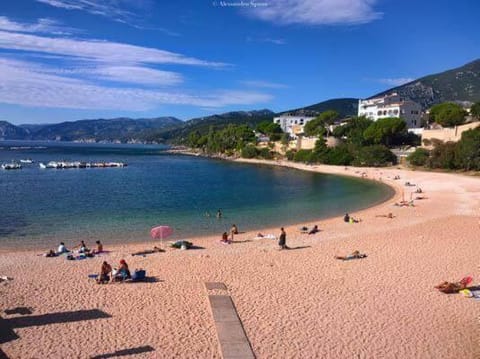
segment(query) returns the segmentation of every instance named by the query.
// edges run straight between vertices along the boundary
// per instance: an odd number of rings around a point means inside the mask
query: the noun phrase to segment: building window
[[[392,114],[392,110],[388,110],[388,115],[391,116]]]
[[[383,112],[384,117],[385,116],[387,115],[387,111],[385,109]]]
[[[399,111],[398,109],[394,109],[393,111],[394,115],[398,115]]]
[[[378,111],[377,114],[379,116],[381,116],[382,115],[382,111]]]

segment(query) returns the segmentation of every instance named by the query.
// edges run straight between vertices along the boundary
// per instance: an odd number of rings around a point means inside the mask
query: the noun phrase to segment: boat
[[[49,168],[61,169],[80,168],[103,168],[122,167],[126,167],[128,163],[118,162],[84,162],[76,161],[72,162],[62,161],[58,162],[54,161],[51,161],[46,164],[42,162],[39,163],[40,168],[44,169]]]
[[[5,170],[11,170],[20,169],[23,167],[19,164],[14,162],[10,163],[5,163],[1,165],[1,168]]]
[[[20,162],[26,164],[31,164],[35,162],[31,159],[20,159]]]

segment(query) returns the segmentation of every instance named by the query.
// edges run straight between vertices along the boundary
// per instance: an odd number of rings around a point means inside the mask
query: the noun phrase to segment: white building
[[[358,116],[364,116],[374,121],[382,118],[391,117],[395,117],[404,119],[408,128],[417,128],[421,127],[422,107],[418,104],[408,99],[403,98],[395,92],[384,96],[365,100],[359,100],[358,112]]]
[[[315,119],[315,117],[301,116],[297,116],[283,115],[278,117],[274,117],[273,122],[279,124],[283,131],[288,134],[293,138],[297,138],[297,135],[303,133],[304,125],[311,120]]]

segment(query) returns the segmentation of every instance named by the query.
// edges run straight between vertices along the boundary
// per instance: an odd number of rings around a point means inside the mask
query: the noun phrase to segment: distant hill
[[[124,142],[138,139],[146,131],[169,128],[183,124],[182,120],[172,117],[160,117],[149,119],[134,119],[126,118],[104,119],[78,120],[80,121],[66,122],[43,126],[36,128],[30,126],[31,134],[31,138],[35,140],[50,140],[73,141],[119,141]]]
[[[16,126],[8,122],[4,121],[0,121],[0,140],[19,140],[28,139],[30,135],[28,131],[18,126]]]
[[[480,101],[480,58],[463,66],[443,72],[423,77],[419,79],[397,87],[395,87],[377,94],[371,97],[381,96],[388,93],[395,92],[399,93],[402,97],[407,97],[416,102],[422,105],[424,109],[428,108],[435,104],[450,101],[467,102],[475,102]]]
[[[283,114],[287,113],[303,115],[317,115],[324,111],[333,110],[337,111],[341,117],[347,117],[357,115],[358,111],[358,99],[354,98],[341,98],[337,99],[332,99],[328,100],[312,105],[287,111],[283,111],[278,114]]]
[[[237,111],[196,118],[186,121],[181,125],[171,129],[152,131],[143,138],[146,141],[162,141],[180,143],[187,138],[188,134],[192,132],[197,132],[202,135],[207,134],[210,128],[212,127],[216,130],[222,129],[230,124],[235,124],[240,125],[245,124],[254,128],[259,123],[266,120],[268,121],[272,121],[275,113],[267,109],[262,110],[248,111]]]

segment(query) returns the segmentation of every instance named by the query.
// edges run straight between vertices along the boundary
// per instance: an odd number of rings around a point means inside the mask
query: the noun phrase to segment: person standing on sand
[[[233,224],[230,230],[231,240],[232,242],[234,239],[234,235],[238,234],[238,229],[236,225],[234,224]]]
[[[218,209],[217,214],[218,215],[216,215],[218,219],[221,219],[222,217],[222,213],[221,209]]]
[[[280,250],[287,249],[288,249],[288,246],[286,244],[286,233],[283,227],[281,229],[281,233],[279,237],[279,241],[278,244],[280,248]]]

